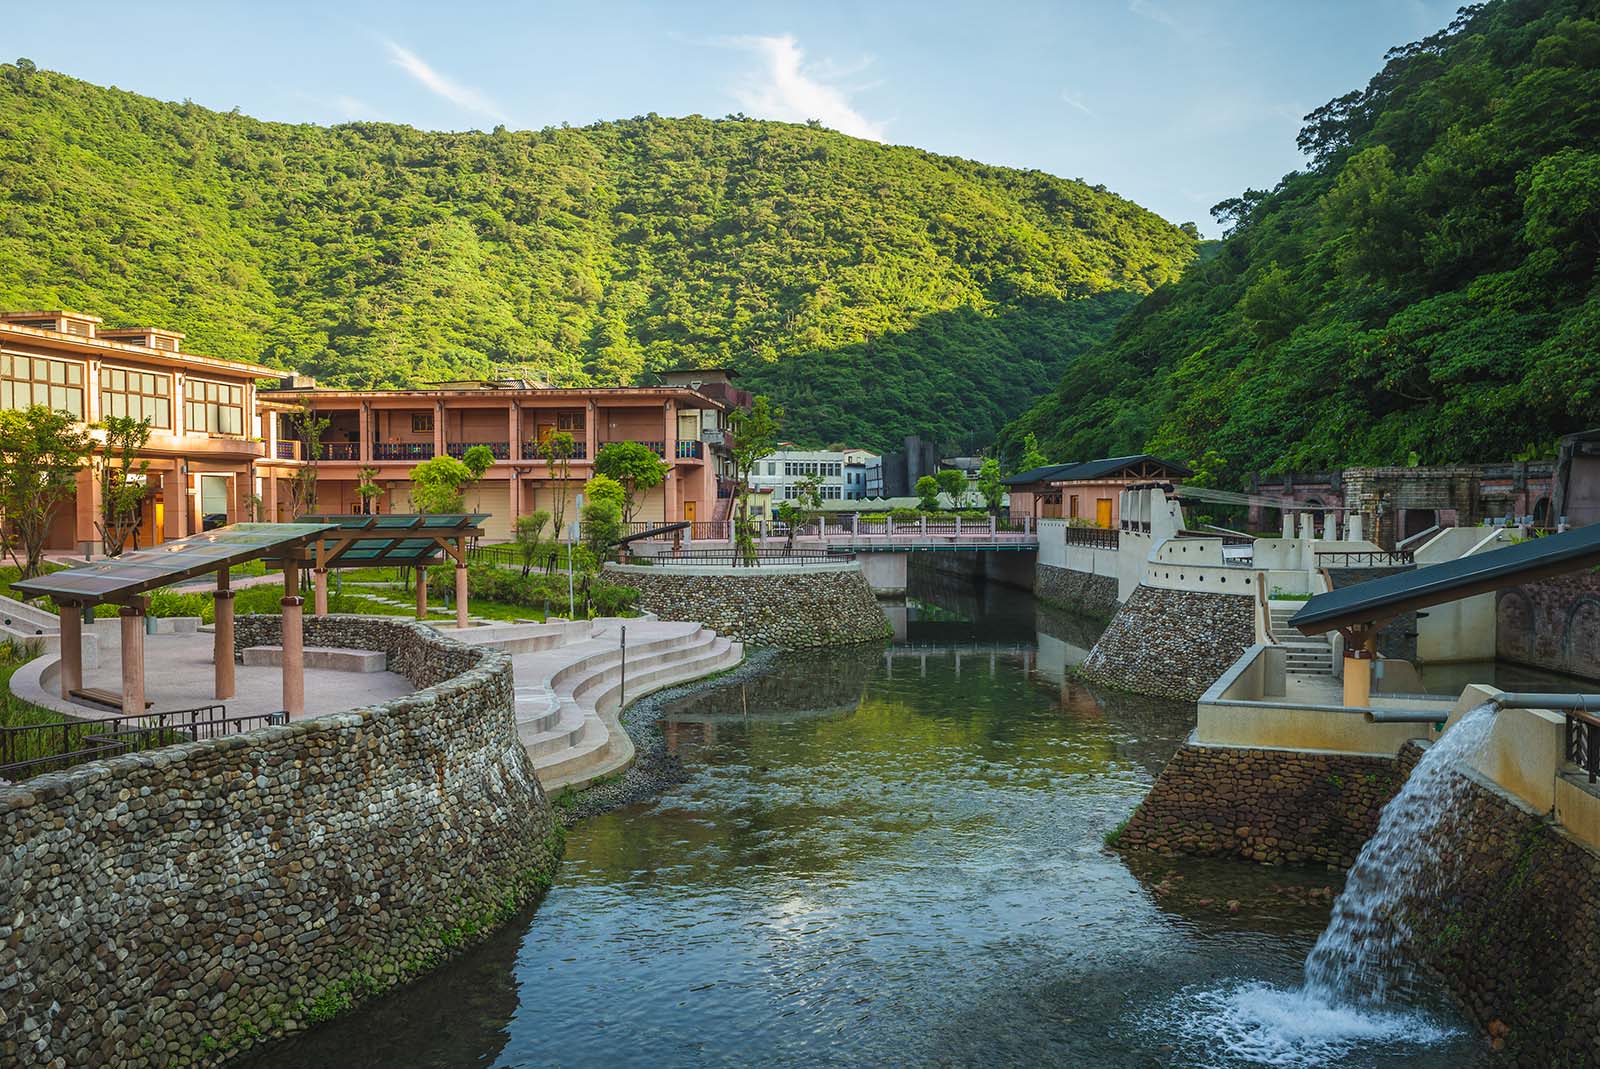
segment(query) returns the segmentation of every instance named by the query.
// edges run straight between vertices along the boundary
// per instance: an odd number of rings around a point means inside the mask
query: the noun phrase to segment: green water
[[[675,704],[663,730],[691,775],[657,800],[590,820],[570,834],[565,864],[545,904],[447,968],[332,1025],[269,1051],[262,1066],[1137,1066],[1261,1064],[1234,1052],[1187,1008],[1194,994],[1249,980],[1291,985],[1327,916],[1336,876],[1232,864],[1125,859],[1102,841],[1128,815],[1193,723],[1193,706],[1097,692],[1064,680],[1063,667],[1094,640],[1094,625],[1039,611],[1023,593],[956,589],[925,592],[929,608],[892,612],[900,637],[895,647],[782,657],[768,676],[703,692]],[[1463,1065],[1478,1049],[1464,1033],[1422,1048],[1373,1043],[1276,1064]]]

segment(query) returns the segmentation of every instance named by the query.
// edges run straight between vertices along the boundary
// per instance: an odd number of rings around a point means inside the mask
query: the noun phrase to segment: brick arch
[[[1497,626],[1497,655],[1515,660],[1526,661],[1533,659],[1537,643],[1537,614],[1531,599],[1519,589],[1505,589],[1499,593],[1496,606]]]
[[[1600,662],[1600,597],[1583,596],[1575,600],[1565,617],[1561,639],[1561,659],[1565,668],[1584,675],[1592,675]]]

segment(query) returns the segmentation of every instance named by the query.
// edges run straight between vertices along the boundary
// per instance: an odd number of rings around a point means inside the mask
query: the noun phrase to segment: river
[[[660,798],[583,822],[569,834],[565,862],[546,901],[449,966],[332,1024],[269,1049],[255,1064],[283,1069],[316,1067],[1034,1066],[1262,1065],[1264,1056],[1206,1010],[1212,995],[1248,983],[1295,985],[1341,881],[1335,873],[1119,856],[1103,841],[1131,812],[1193,723],[1194,706],[1105,693],[1071,682],[1064,670],[1094,641],[1095,625],[1039,607],[1021,591],[940,582],[891,615],[898,635],[893,647],[782,656],[766,677],[704,690],[672,703],[663,728],[691,775]],[[1274,1051],[1274,1065],[1461,1066],[1481,1056],[1480,1043],[1438,998],[1425,1045],[1392,1034]]]

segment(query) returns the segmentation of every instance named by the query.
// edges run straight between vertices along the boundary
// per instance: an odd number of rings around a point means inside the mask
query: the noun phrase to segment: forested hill
[[[1218,208],[1234,230],[1218,255],[1193,266],[1181,282],[1156,293],[1119,324],[1113,340],[1071,363],[1058,389],[1005,432],[1006,448],[1016,454],[1024,432],[1035,430],[1053,460],[1150,451],[1201,462],[1228,483],[1257,470],[1546,456],[1560,433],[1600,424],[1600,308],[1595,278],[1600,231],[1600,3],[1501,1],[1470,9],[1437,36],[1394,50],[1372,82],[1309,115],[1299,143],[1316,162],[1269,192],[1250,191]]]
[[[388,386],[492,373],[536,377],[560,385],[634,383],[667,366],[733,364],[787,407],[789,437],[884,446],[911,432],[954,444],[987,440],[1055,382],[1069,357],[1097,339],[1143,294],[1177,276],[1194,251],[1192,235],[1099,187],[854,139],[819,127],[748,120],[644,117],[572,130],[446,134],[388,124],[284,125],[99,87],[21,62],[0,67],[0,307],[74,306],[118,322],[154,323],[186,331],[191,349],[300,368],[329,383]]]

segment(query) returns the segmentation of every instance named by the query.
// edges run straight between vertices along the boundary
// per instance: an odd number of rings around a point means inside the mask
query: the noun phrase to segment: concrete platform
[[[306,646],[303,651],[305,667],[362,674],[387,671],[387,655],[381,651],[326,647]],[[280,645],[263,645],[245,648],[241,654],[243,665],[253,667],[281,667],[283,653]]]
[[[146,697],[154,711],[169,711],[218,704],[213,688],[212,637],[208,634],[147,635],[145,643]],[[389,671],[358,673],[308,666],[305,672],[305,714],[295,719],[306,719],[370,705],[415,691],[409,680]],[[61,699],[59,695],[59,660],[54,654],[35,659],[17,670],[11,681],[12,692],[23,700],[73,716],[89,718],[107,716],[105,708]],[[282,710],[281,671],[278,667],[236,665],[236,695],[221,702],[229,715],[261,714]],[[99,665],[84,670],[84,687],[121,692],[120,647],[115,643],[102,645]]]

